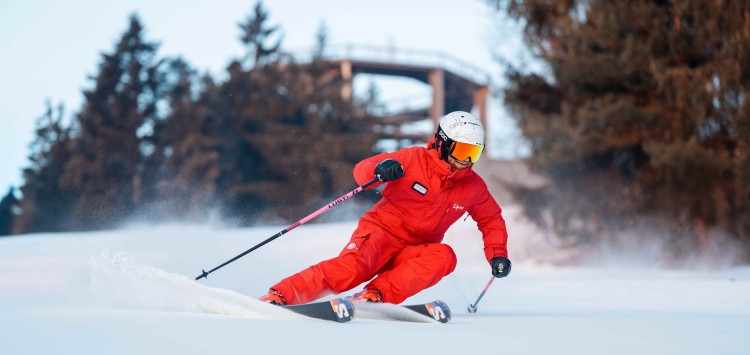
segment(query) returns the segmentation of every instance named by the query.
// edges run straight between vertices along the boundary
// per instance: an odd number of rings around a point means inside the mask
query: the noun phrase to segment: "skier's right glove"
[[[492,274],[497,278],[507,277],[511,270],[511,263],[509,259],[505,257],[500,256],[498,257],[494,257],[490,262],[492,269]]]
[[[376,165],[374,172],[374,174],[380,182],[381,181],[385,182],[398,179],[404,176],[405,174],[401,163],[396,160],[392,159],[385,159]]]

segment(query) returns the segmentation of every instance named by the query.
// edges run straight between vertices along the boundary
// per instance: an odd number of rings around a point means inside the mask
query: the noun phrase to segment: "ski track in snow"
[[[262,302],[253,297],[264,293],[270,285],[302,268],[336,255],[356,226],[354,222],[308,225],[201,280],[193,280],[202,268],[213,267],[278,231],[277,227],[226,229],[196,226],[151,226],[111,232],[46,234],[0,239],[0,354],[224,354],[240,352],[261,353],[271,352],[320,354],[353,349],[360,355],[390,353],[473,354],[742,354],[750,347],[750,339],[745,335],[750,324],[750,268],[746,266],[711,270],[705,269],[677,270],[613,265],[566,267],[541,264],[537,261],[553,255],[554,248],[540,249],[536,238],[526,238],[526,225],[512,222],[514,263],[512,276],[496,281],[478,306],[478,313],[468,314],[465,307],[474,302],[490,276],[477,228],[470,220],[457,223],[446,238],[460,260],[456,271],[434,286],[403,302],[408,305],[442,299],[452,308],[452,320],[446,325],[381,320],[390,318],[422,316],[397,306],[373,305],[378,310],[368,313],[368,305],[359,305],[353,321],[346,324],[314,320]]]
[[[107,250],[90,259],[88,266],[92,290],[96,296],[97,300],[114,309],[125,308],[130,310],[168,312],[180,312],[214,314],[246,317],[262,319],[310,319],[265,303],[251,297],[229,290],[205,286],[185,276],[171,273],[143,263],[138,263],[132,255],[124,252],[111,252]],[[366,303],[355,303],[356,319],[393,320],[422,323],[440,323],[435,320],[398,305]]]
[[[233,291],[205,286],[185,276],[167,272],[152,266],[136,262],[132,256],[123,252],[105,251],[91,259],[88,265],[91,278],[91,287],[100,300],[113,307],[121,307],[137,310],[201,313],[259,318],[288,319],[305,318],[296,314],[265,303],[253,298]]]

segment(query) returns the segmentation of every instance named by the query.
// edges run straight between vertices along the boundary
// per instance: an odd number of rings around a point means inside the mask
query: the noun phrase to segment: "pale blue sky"
[[[181,55],[198,70],[220,74],[229,60],[242,54],[237,24],[245,19],[255,5],[255,1],[223,0],[158,0],[105,1],[89,0],[3,0],[0,4],[0,148],[2,160],[0,167],[0,193],[4,194],[9,186],[21,186],[21,168],[27,165],[28,145],[32,140],[35,121],[43,113],[45,100],[49,99],[56,104],[63,101],[68,116],[79,110],[82,100],[81,89],[91,86],[87,76],[94,74],[103,52],[111,52],[114,43],[126,28],[128,15],[137,11],[145,27],[147,40],[161,42],[159,56]],[[507,32],[503,39],[498,37],[500,25],[496,15],[480,0],[449,1],[445,0],[382,0],[374,2],[334,0],[301,1],[285,0],[267,0],[263,2],[270,15],[270,23],[280,25],[284,34],[284,49],[306,48],[314,45],[316,32],[323,20],[328,30],[330,44],[359,44],[442,51],[485,69],[497,83],[501,69],[492,58],[492,49],[513,56],[520,43],[511,25],[503,25]],[[515,149],[511,140],[516,134],[494,103],[490,109],[492,136],[488,146],[496,156],[512,155]],[[415,86],[399,87],[399,95],[408,96]],[[394,95],[390,86],[380,87],[383,95]]]

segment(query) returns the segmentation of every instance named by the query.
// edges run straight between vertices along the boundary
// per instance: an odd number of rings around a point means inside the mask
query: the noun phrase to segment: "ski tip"
[[[331,300],[300,304],[281,306],[282,307],[296,313],[304,315],[313,318],[341,323],[349,322],[354,317],[354,308],[352,304],[349,300],[341,298],[337,298]]]
[[[441,323],[448,323],[452,317],[452,313],[450,309],[446,303],[440,300],[436,300],[431,302],[423,304],[415,305],[409,305],[405,307],[424,315],[433,319]]]
[[[355,309],[352,303],[348,298],[344,297],[345,298],[340,298],[332,299],[330,302],[336,316],[336,321],[341,323],[350,321],[354,317],[355,313]]]
[[[442,323],[448,323],[452,317],[452,313],[450,309],[446,303],[441,300],[437,300],[432,302],[428,303],[427,307],[434,319]]]

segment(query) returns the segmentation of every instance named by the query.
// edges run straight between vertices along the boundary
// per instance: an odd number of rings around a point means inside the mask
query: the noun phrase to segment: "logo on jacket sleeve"
[[[412,189],[418,192],[423,195],[427,195],[426,194],[428,190],[425,186],[422,185],[417,182],[415,182],[412,187]]]

